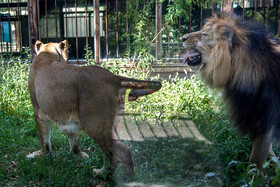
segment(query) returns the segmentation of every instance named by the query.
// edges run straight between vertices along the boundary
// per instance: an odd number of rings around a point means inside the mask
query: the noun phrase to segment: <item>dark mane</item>
[[[248,71],[254,70],[257,75],[261,70],[267,79],[262,79],[257,85],[252,82],[245,87],[241,87],[239,82],[235,82],[234,87],[226,87],[224,91],[226,100],[229,107],[231,118],[234,124],[242,134],[249,134],[254,137],[265,132],[271,128],[277,128],[276,133],[280,128],[280,54],[279,47],[273,38],[267,33],[263,27],[255,23],[246,23],[242,23],[239,25],[247,31],[248,47],[247,55],[251,58],[250,66],[254,68],[252,70],[248,69]],[[241,61],[238,63],[247,63]],[[238,43],[233,45],[239,45]]]

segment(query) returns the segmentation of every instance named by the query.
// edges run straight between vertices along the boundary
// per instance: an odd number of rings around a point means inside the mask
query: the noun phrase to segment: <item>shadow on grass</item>
[[[122,141],[130,147],[133,153],[135,164],[135,176],[132,178],[126,178],[121,165],[116,169],[112,177],[106,180],[99,178],[93,176],[93,169],[102,167],[103,162],[101,150],[90,138],[83,133],[80,134],[81,140],[81,146],[84,151],[88,151],[90,158],[85,160],[77,156],[74,156],[69,153],[69,146],[66,137],[55,128],[52,128],[51,139],[53,150],[52,156],[45,158],[26,159],[26,155],[30,152],[40,149],[40,144],[36,126],[30,127],[29,131],[25,130],[26,124],[15,125],[3,119],[0,125],[0,186],[95,186],[99,184],[106,184],[109,186],[122,186],[136,184],[133,186],[148,186],[153,184],[157,184],[165,186],[186,186],[190,184],[198,185],[205,182],[205,175],[210,172],[219,174],[221,170],[218,163],[218,159],[215,159],[215,147],[211,144],[207,144],[191,139],[183,139],[178,137],[158,138],[148,139],[144,141],[135,142],[129,141]],[[215,184],[218,181],[214,180]]]
[[[199,142],[193,139],[184,139],[176,137],[170,137],[168,138],[160,138],[147,140],[140,142],[124,142],[129,145],[133,153],[136,173],[134,179],[130,179],[130,181],[123,180],[123,173],[121,167],[118,168],[114,174],[113,178],[119,186],[147,186],[155,184],[166,186],[184,186],[192,184],[196,185],[198,184],[207,182],[205,179],[205,174],[212,172],[219,174],[221,169],[219,166],[213,159],[214,149],[213,145],[206,144],[205,142]]]

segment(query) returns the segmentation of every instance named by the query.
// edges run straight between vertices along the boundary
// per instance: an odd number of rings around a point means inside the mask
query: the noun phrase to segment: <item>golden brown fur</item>
[[[191,68],[199,71],[200,75],[205,82],[212,87],[224,89],[225,100],[228,106],[233,124],[244,134],[249,134],[255,140],[250,158],[250,161],[256,163],[260,169],[268,153],[274,155],[271,146],[272,139],[276,136],[279,131],[280,125],[280,75],[280,47],[268,35],[263,28],[256,24],[248,23],[243,23],[236,17],[223,13],[219,13],[209,18],[203,28],[199,31],[192,33],[183,36],[184,46],[189,50],[185,58],[185,62],[189,64]]]
[[[109,160],[112,169],[115,168],[118,162],[122,162],[126,172],[134,173],[134,163],[132,158],[132,154],[128,146],[125,145],[113,137],[113,129],[116,117],[121,101],[121,92],[125,89],[133,88],[128,99],[132,101],[135,100],[140,96],[150,94],[160,89],[161,85],[160,82],[135,80],[115,75],[105,69],[95,66],[75,66],[67,64],[68,56],[67,42],[53,43],[44,44],[38,40],[35,45],[35,50],[37,55],[32,64],[30,71],[28,84],[32,103],[34,110],[34,115],[40,137],[42,149],[29,155],[29,157],[32,157],[51,153],[50,130],[50,123],[52,122],[63,132],[67,135],[69,140],[70,150],[75,153],[80,153],[82,157],[87,158],[88,154],[80,151],[78,132],[82,130],[96,142],[102,149],[104,156],[104,166],[98,170],[94,170],[95,174],[101,175],[105,169],[105,162]],[[112,158],[107,159],[108,155]]]

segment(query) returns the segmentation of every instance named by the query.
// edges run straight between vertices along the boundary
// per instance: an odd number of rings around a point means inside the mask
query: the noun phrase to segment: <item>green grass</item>
[[[134,178],[127,178],[123,172],[121,164],[110,178],[99,178],[93,176],[93,169],[101,167],[103,162],[100,148],[94,142],[82,132],[80,133],[82,149],[88,153],[90,158],[86,160],[70,154],[67,138],[54,127],[51,132],[53,153],[51,157],[43,158],[27,159],[26,155],[31,152],[40,149],[40,144],[29,95],[27,84],[30,63],[17,58],[11,58],[8,62],[1,58],[0,82],[0,186],[94,186],[98,184],[106,184],[110,186],[121,186],[125,183],[133,182],[147,184],[161,184],[169,186],[186,186],[191,184],[195,186],[214,186],[223,185],[230,186],[275,184],[280,183],[280,176],[279,161],[275,158],[266,163],[262,173],[247,162],[252,144],[248,137],[240,137],[231,127],[219,91],[214,91],[204,86],[200,79],[196,76],[190,79],[175,78],[162,82],[163,86],[160,91],[148,96],[141,98],[137,101],[126,104],[126,112],[134,114],[134,120],[138,122],[144,120],[155,119],[159,122],[177,119],[192,119],[204,136],[212,142],[211,146],[191,139],[171,138],[153,139],[140,142],[125,142],[133,152],[136,172]],[[137,68],[124,71],[117,68],[117,64],[113,61],[113,65],[110,70],[119,74],[143,78],[145,66],[137,70]],[[280,154],[277,148],[275,153]],[[218,105],[219,111],[215,111]]]

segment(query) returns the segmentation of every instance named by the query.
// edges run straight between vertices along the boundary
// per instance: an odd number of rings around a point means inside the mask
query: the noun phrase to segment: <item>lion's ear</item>
[[[233,45],[235,38],[235,34],[233,30],[230,30],[225,32],[224,31],[223,35],[227,40],[231,46]]]
[[[34,46],[36,54],[37,55],[38,55],[40,50],[43,45],[44,45],[41,41],[37,40]]]
[[[68,48],[68,42],[69,41],[65,40],[59,43],[59,49],[63,52],[65,52]]]

